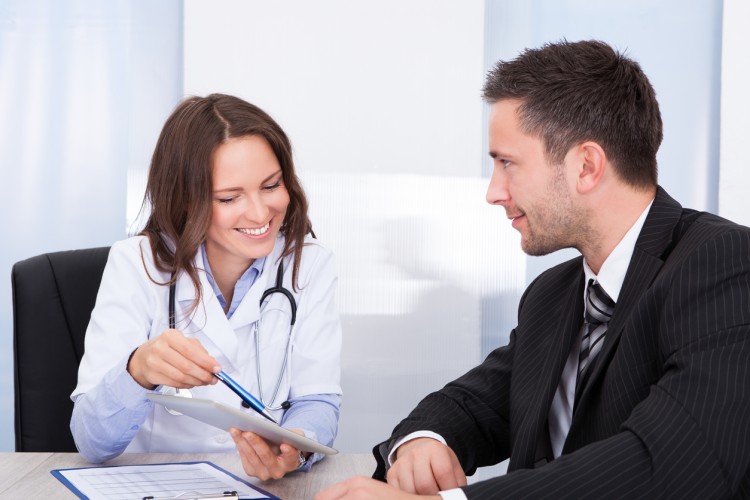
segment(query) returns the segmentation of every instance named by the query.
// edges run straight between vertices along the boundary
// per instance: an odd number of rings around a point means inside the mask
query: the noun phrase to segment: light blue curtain
[[[126,201],[129,172],[145,171],[160,126],[182,94],[182,1],[174,0],[157,2],[120,0],[98,1],[4,0],[0,3],[0,210],[1,231],[0,264],[5,278],[0,281],[0,451],[14,450],[13,413],[12,320],[10,273],[13,262],[44,252],[107,245],[126,236]]]

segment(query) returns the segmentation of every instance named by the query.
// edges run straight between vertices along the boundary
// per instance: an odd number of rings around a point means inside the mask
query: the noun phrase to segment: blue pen
[[[230,377],[222,370],[214,375],[225,384],[253,409],[274,423],[279,424],[271,415],[264,405]]]

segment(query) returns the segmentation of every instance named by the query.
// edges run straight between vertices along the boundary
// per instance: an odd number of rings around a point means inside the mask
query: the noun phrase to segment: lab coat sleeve
[[[96,302],[86,334],[84,355],[79,367],[78,384],[71,396],[74,406],[71,422],[71,430],[78,449],[87,460],[97,463],[111,459],[123,452],[151,411],[152,403],[145,397],[150,392],[135,382],[126,369],[129,354],[148,339],[156,301],[155,292],[156,286],[146,274],[143,263],[152,261],[147,241],[143,238],[133,238],[113,244],[105,269]],[[152,278],[159,280],[161,276],[150,269]]]
[[[116,457],[123,452],[140,428],[142,423],[151,411],[152,403],[144,403],[145,393],[149,392],[134,381],[127,371],[112,369],[102,381],[89,392],[76,398],[70,426],[79,453],[90,462],[100,463]],[[127,356],[121,362],[127,364]]]

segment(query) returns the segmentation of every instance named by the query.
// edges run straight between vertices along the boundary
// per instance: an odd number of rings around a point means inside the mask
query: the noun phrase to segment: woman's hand
[[[270,445],[267,441],[255,433],[231,428],[230,433],[233,438],[242,461],[243,468],[248,475],[256,477],[262,480],[279,479],[288,473],[297,470],[299,466],[299,450],[288,444],[282,444],[278,447]],[[297,434],[304,435],[303,431],[299,429],[289,429]]]
[[[151,339],[137,348],[130,357],[127,368],[132,377],[143,387],[151,390],[160,385],[166,385],[180,389],[211,384],[215,384],[219,380],[214,377],[214,373],[221,371],[219,364],[205,349],[197,339],[185,337],[180,331],[173,329],[168,329],[161,335]]]

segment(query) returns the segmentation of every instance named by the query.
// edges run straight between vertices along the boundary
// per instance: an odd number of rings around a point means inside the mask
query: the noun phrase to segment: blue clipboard
[[[173,465],[183,466],[200,465],[207,465],[217,470],[221,473],[238,482],[248,489],[253,490],[274,500],[281,500],[280,498],[252,484],[209,461],[198,461],[194,462],[185,462],[150,464],[127,465],[92,467],[86,467],[50,470],[50,473],[81,499],[90,500],[64,473],[68,471],[79,471],[93,469],[100,471],[104,469],[118,469],[124,471],[130,468],[144,468]],[[188,488],[177,495],[164,495],[163,493],[143,491],[132,497],[138,500],[151,497],[155,500],[177,499],[182,500],[246,498],[234,491],[214,491],[210,493],[192,491]]]

